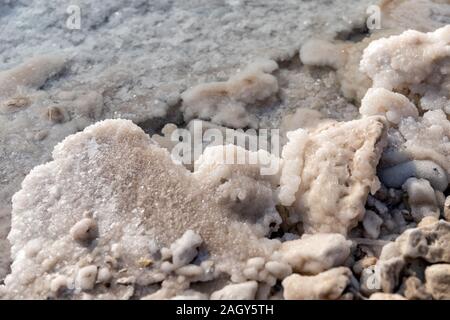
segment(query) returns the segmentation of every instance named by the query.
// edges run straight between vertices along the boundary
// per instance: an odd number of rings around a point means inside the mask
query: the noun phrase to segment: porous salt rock
[[[270,60],[260,60],[250,65],[243,71],[233,76],[227,82],[217,82],[198,85],[182,93],[181,97],[183,101],[182,106],[185,121],[189,121],[193,118],[198,118],[206,120],[210,120],[216,124],[228,126],[235,128],[240,128],[248,126],[257,127],[256,119],[246,110],[246,105],[251,105],[268,98],[275,94],[278,90],[278,83],[277,78],[270,74],[278,68],[277,62]]]
[[[19,88],[28,88],[37,89],[45,84],[47,80],[61,71],[66,63],[66,58],[62,55],[44,55],[34,57],[26,61],[22,64],[12,69],[0,72],[0,97],[5,97],[13,95]]]
[[[450,196],[449,196],[445,199],[444,208],[443,216],[446,221],[450,222]]]
[[[399,90],[410,91],[411,95],[417,94],[420,99],[420,105],[423,110],[432,110],[441,109],[449,114],[448,102],[450,97],[447,89],[450,82],[448,71],[450,60],[450,26],[448,25],[433,32],[423,33],[413,30],[406,31],[400,35],[374,41],[365,49],[361,63],[361,70],[367,74],[373,81],[373,88],[384,88],[388,90]]]
[[[334,234],[319,233],[311,235],[304,235],[301,239],[283,242],[280,249],[282,260],[290,264],[295,272],[309,274],[317,274],[323,271],[342,265],[349,255],[352,243],[340,234]]]
[[[50,284],[50,290],[56,294],[58,294],[62,291],[68,288],[69,282],[68,278],[65,276],[59,275],[52,280]]]
[[[382,254],[380,260],[390,259],[393,255],[411,259],[417,258],[421,258],[431,263],[446,262],[450,262],[450,223],[443,220],[438,220],[440,221],[417,228],[408,229],[397,238],[394,243],[389,243],[389,248],[383,248]]]
[[[360,112],[362,116],[384,115],[390,123],[395,125],[399,123],[402,118],[409,117],[417,118],[419,114],[415,105],[408,100],[405,96],[382,88],[369,88],[361,102]]]
[[[431,297],[429,293],[427,292],[425,287],[421,280],[415,276],[409,276],[404,282],[405,287],[404,290],[404,296],[409,300],[429,300]]]
[[[219,290],[212,293],[210,298],[213,300],[251,300],[255,299],[256,292],[258,288],[258,284],[255,280],[237,284],[231,284],[226,286]]]
[[[70,230],[70,234],[72,235],[73,239],[77,241],[84,242],[89,241],[93,239],[97,236],[97,225],[94,219],[90,218],[84,218],[75,224]]]
[[[349,285],[352,274],[349,268],[343,267],[339,267],[318,274],[314,276],[304,276],[297,274],[293,274],[285,278],[282,282],[284,298],[288,300],[336,300],[341,296],[347,286]]]
[[[395,294],[376,292],[378,293],[374,293],[370,296],[369,300],[406,300],[406,298],[399,294]]]
[[[283,168],[281,173],[280,182],[280,188],[278,196],[281,204],[287,206],[291,205],[295,201],[297,193],[301,183],[301,173],[303,169],[304,162],[303,157],[303,151],[305,148],[309,137],[307,131],[298,128],[296,131],[287,133],[287,137],[289,141],[282,150]]]
[[[322,113],[318,111],[313,109],[303,108],[297,108],[293,114],[286,114],[282,119],[280,127],[280,132],[283,139],[286,139],[287,134],[291,131],[294,131],[300,128],[302,129],[313,130],[323,123],[334,121],[330,119],[327,119]]]
[[[287,263],[285,263],[277,261],[270,261],[265,264],[265,266],[266,270],[273,275],[278,279],[283,279],[288,276],[292,273],[292,267]]]
[[[411,213],[416,222],[420,222],[424,217],[431,216],[437,219],[440,215],[440,211],[436,197],[436,193],[427,180],[423,179],[409,178],[403,186],[403,190],[407,192],[408,196],[408,202],[411,209]]]
[[[405,265],[405,260],[401,257],[395,257],[387,260],[381,260],[383,259],[378,260],[375,267],[375,271],[379,287],[384,292],[388,293],[392,293],[399,283],[400,278],[400,274],[402,270]]]
[[[426,286],[427,291],[432,295],[434,299],[439,300],[450,300],[450,264],[436,264],[430,266],[426,268],[425,272]]]
[[[375,193],[380,185],[375,173],[380,156],[386,142],[386,124],[380,116],[375,116],[347,122],[338,122],[327,124],[306,135],[304,130],[300,129],[289,134],[290,141],[284,146],[283,151],[287,159],[282,169],[282,178],[280,186],[283,204],[292,206],[293,211],[301,214],[305,230],[309,233],[322,232],[335,232],[345,234],[362,219],[365,211],[364,207],[369,191]],[[291,203],[292,199],[295,192],[295,201]]]
[[[364,51],[360,66],[362,71],[369,75],[373,81],[373,87],[391,90],[420,83],[426,79],[435,69],[434,67],[444,58],[448,57],[450,53],[448,45],[450,38],[450,25],[429,33],[424,33],[413,30],[406,31],[400,35],[379,39],[370,43]]]
[[[399,31],[391,29],[384,28],[381,30],[371,30],[370,34],[359,41],[332,41],[313,39],[305,43],[300,50],[300,58],[305,65],[312,66],[326,66],[335,69],[340,85],[343,96],[349,100],[356,101],[361,101],[367,91],[372,85],[371,79],[363,72],[359,68],[361,58],[365,49],[369,44],[377,39],[394,34]]]
[[[233,145],[207,147],[195,164],[194,178],[206,185],[212,185],[216,187],[215,197],[220,204],[248,220],[255,223],[255,232],[263,236],[277,230],[281,222],[281,217],[275,208],[276,204],[276,195],[274,191],[279,180],[279,173],[281,166],[281,159],[263,150],[259,150],[255,152],[248,151],[241,147]],[[233,164],[228,164],[231,158]]]
[[[272,177],[268,176],[262,178],[258,164],[252,165],[202,164],[196,174],[191,173],[183,167],[173,163],[167,151],[154,144],[144,132],[129,120],[106,120],[89,127],[82,132],[68,137],[54,149],[52,162],[37,167],[25,178],[21,190],[14,196],[12,226],[9,236],[12,246],[12,258],[11,272],[4,281],[8,292],[15,298],[46,298],[53,295],[49,287],[54,274],[72,276],[77,272],[79,263],[94,265],[102,268],[109,265],[116,269],[112,274],[119,272],[118,268],[126,270],[126,274],[120,274],[120,279],[140,278],[143,271],[137,262],[148,254],[149,244],[156,242],[159,247],[169,247],[189,229],[201,236],[212,259],[219,263],[217,269],[231,274],[240,269],[244,262],[254,256],[269,256],[279,245],[279,241],[264,238],[274,225],[281,220],[275,208],[265,207],[264,213],[258,210],[258,201],[246,212],[237,211],[240,205],[230,193],[238,181],[240,192],[238,198],[244,200],[261,186],[262,190],[258,195],[262,197],[271,196],[266,205],[275,204]],[[85,211],[93,212],[99,233],[93,249],[75,242],[69,230],[85,217]],[[170,249],[175,268],[191,259],[193,246],[197,246],[200,239],[189,231],[186,238]],[[113,280],[108,293],[114,298],[130,297],[134,284],[123,285]],[[190,283],[188,278],[179,286],[169,292],[173,296]],[[90,293],[92,297],[101,297],[101,289],[95,286]],[[83,298],[76,292],[71,292],[71,298]],[[228,178],[230,185],[222,186],[225,182],[222,177]]]
[[[435,224],[439,220],[438,217],[437,217],[433,215],[431,215],[423,217],[421,221],[417,224],[417,227],[421,228],[425,227],[429,225]]]
[[[201,237],[196,233],[192,230],[187,230],[183,235],[183,236],[171,244],[170,248],[172,255],[173,264],[175,267],[179,267],[183,266],[187,264],[193,260],[197,254],[197,248],[201,245],[203,241]]]

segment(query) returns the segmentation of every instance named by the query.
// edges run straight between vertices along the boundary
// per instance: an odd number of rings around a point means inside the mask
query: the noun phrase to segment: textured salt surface
[[[301,3],[211,2],[148,4],[142,0],[95,6],[79,3],[86,11],[87,33],[63,30],[55,19],[35,30],[56,30],[50,38],[24,33],[33,48],[33,59],[23,47],[3,49],[4,71],[0,72],[0,136],[5,142],[2,155],[4,230],[9,230],[9,201],[28,169],[47,160],[54,145],[68,135],[53,151],[53,161],[34,167],[13,198],[12,226],[9,235],[13,262],[0,290],[2,298],[148,299],[447,299],[450,288],[448,165],[448,85],[450,5],[438,0],[390,0],[381,2],[383,30],[363,33],[364,3],[343,14],[352,2],[332,5],[322,1]],[[194,130],[199,118],[204,126],[223,133],[229,127],[280,127],[283,146],[280,159],[263,151],[252,152],[233,145],[209,147],[190,164],[174,164],[168,156],[175,144],[168,139],[177,127]],[[24,18],[35,10],[22,4],[3,3],[5,28],[27,30],[29,20],[17,27],[10,17]],[[225,153],[236,158],[259,159],[253,164],[224,164],[222,158]],[[260,174],[268,159],[277,169],[270,176]],[[58,39],[63,46],[57,51],[47,43]],[[311,23],[298,24],[298,17],[315,17]],[[121,117],[133,120],[108,120],[88,126],[100,119]],[[7,273],[9,255],[2,255]]]
[[[161,128],[165,117],[170,121],[180,121],[181,117],[177,110],[180,94],[191,86],[211,81],[225,80],[237,70],[257,58],[273,58],[279,61],[292,59],[303,40],[318,33],[332,37],[339,29],[352,29],[352,23],[365,18],[361,14],[369,1],[347,2],[312,1],[308,2],[286,1],[171,1],[119,0],[97,3],[90,1],[75,1],[81,10],[81,30],[66,29],[67,5],[65,1],[2,1],[0,5],[0,70],[6,72],[36,56],[41,56],[44,61],[57,53],[66,59],[59,73],[52,77],[53,70],[37,68],[41,79],[29,83],[9,97],[1,97],[0,116],[0,249],[0,279],[5,272],[8,247],[4,240],[8,231],[12,195],[19,190],[21,181],[34,166],[48,161],[53,147],[65,137],[101,119],[114,118],[125,118],[133,120],[152,132]],[[309,106],[312,99],[319,109],[329,110],[331,116],[341,118],[350,112],[357,113],[342,99],[336,98],[338,90],[332,76],[320,76],[302,72],[282,70],[281,99],[277,104],[293,110],[301,103]],[[283,108],[278,108],[263,119],[263,126],[270,126]],[[14,89],[15,85],[9,78],[1,81]],[[37,77],[36,70],[27,70],[27,77]],[[348,109],[347,113],[338,112],[341,106]],[[316,82],[323,77],[325,82]],[[296,82],[287,82],[291,78]]]

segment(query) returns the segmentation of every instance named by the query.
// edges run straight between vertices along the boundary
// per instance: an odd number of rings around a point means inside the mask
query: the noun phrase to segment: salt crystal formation
[[[335,26],[326,32],[317,32],[330,23],[303,27],[299,43],[291,44],[289,19],[297,19],[296,9],[320,10],[326,2],[307,2],[295,7],[281,3],[277,15],[269,17],[266,6],[250,8],[238,2],[208,5],[215,18],[204,25],[188,4],[131,1],[126,11],[119,0],[113,4],[114,20],[104,7],[79,2],[105,17],[103,22],[88,17],[89,31],[75,42],[81,54],[63,50],[15,60],[0,71],[0,179],[0,274],[0,299],[252,299],[430,300],[450,299],[450,178],[449,119],[450,5],[443,1],[421,0],[381,0],[382,29],[361,32],[366,16],[360,15],[349,27]],[[103,52],[107,61],[119,61],[110,69],[97,59],[93,72],[79,73],[97,36],[112,37],[101,25],[105,23],[120,35],[135,31],[139,41],[114,38],[116,50]],[[180,159],[179,130],[188,135],[232,135],[236,140],[180,141],[193,149],[183,150]],[[252,148],[250,143],[259,129],[280,128],[271,134],[271,148]],[[237,20],[260,42],[246,42],[250,35],[225,36]],[[193,34],[167,35],[163,30],[180,23]],[[29,12],[19,6],[8,2],[0,5],[7,18],[10,12]],[[185,67],[172,48],[184,48],[189,67]],[[121,28],[121,14],[132,18],[127,30]],[[10,50],[1,48],[5,62],[13,56]],[[223,6],[232,7],[234,14],[226,15]],[[277,39],[270,50],[262,44]],[[178,73],[190,74],[183,79],[175,78]],[[279,148],[273,148],[279,138]]]

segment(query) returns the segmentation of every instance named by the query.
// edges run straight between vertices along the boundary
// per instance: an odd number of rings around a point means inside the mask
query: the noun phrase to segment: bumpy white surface
[[[412,117],[416,119],[419,115],[416,106],[412,103],[404,96],[390,91],[383,88],[370,88],[365,95],[361,102],[360,112],[363,116],[384,115],[388,121],[395,125],[399,123],[402,118]]]
[[[283,166],[280,190],[282,204],[292,206],[295,212],[300,213],[306,232],[335,232],[346,234],[350,227],[354,227],[364,214],[364,205],[369,192],[375,193],[379,187],[379,182],[375,174],[377,164],[385,143],[386,125],[380,117],[375,116],[347,122],[325,124],[309,134],[302,129],[292,132],[288,135],[289,141],[283,149],[283,155],[286,161]]]
[[[347,286],[350,282],[351,270],[344,267],[331,269],[314,276],[303,276],[296,274],[289,276],[283,280],[284,298],[288,300],[334,300],[339,298]]]
[[[296,272],[304,274],[317,274],[323,271],[342,265],[349,255],[350,255],[351,241],[347,241],[341,234],[323,233],[318,233],[313,235],[303,235],[301,239],[284,242],[280,248],[280,252],[283,260],[289,263]]]
[[[230,264],[215,263],[217,269],[232,274],[246,258],[256,255],[268,256],[280,243],[276,240],[261,239],[281,221],[274,208],[274,202],[270,202],[271,189],[268,182],[258,182],[259,171],[254,168],[239,167],[239,173],[226,165],[221,164],[208,168],[208,179],[203,179],[206,168],[201,166],[194,176],[181,166],[173,164],[167,151],[155,146],[146,134],[138,127],[126,120],[106,120],[66,139],[56,147],[53,153],[54,161],[35,168],[23,183],[23,189],[14,196],[12,227],[9,237],[12,245],[12,272],[5,281],[10,297],[22,298],[27,297],[43,298],[55,296],[51,289],[52,278],[62,275],[75,282],[75,289],[67,294],[73,297],[81,297],[81,291],[89,290],[100,297],[105,287],[97,286],[93,289],[94,269],[109,266],[108,255],[118,260],[119,265],[113,270],[115,287],[108,292],[115,298],[125,298],[124,293],[117,288],[132,288],[137,278],[144,277],[140,267],[149,259],[148,252],[168,245],[172,262],[161,263],[161,271],[169,273],[191,262],[197,254],[197,248],[205,241],[208,254]],[[81,243],[73,237],[84,230],[86,218],[95,220],[98,237],[88,237],[89,243]],[[260,206],[258,197],[265,200],[266,214],[245,204],[249,201]],[[239,202],[230,192],[239,189]],[[118,270],[124,268],[129,270],[119,276]],[[174,295],[181,292],[177,289],[170,292]],[[241,199],[247,211],[242,210]],[[246,195],[253,197],[247,201]],[[171,232],[167,232],[169,222]]]

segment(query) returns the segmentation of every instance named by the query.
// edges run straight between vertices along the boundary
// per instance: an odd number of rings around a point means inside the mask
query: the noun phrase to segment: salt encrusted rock
[[[440,210],[434,189],[433,189],[428,181],[424,179],[409,178],[402,187],[407,192],[408,196],[408,202],[411,209],[411,213],[416,222],[420,222],[424,217],[431,216],[438,219],[440,215]]]
[[[211,300],[250,300],[255,299],[256,292],[258,288],[258,285],[256,281],[250,281],[242,283],[236,284],[232,284],[228,285],[221,289],[212,293],[211,296]]]
[[[430,266],[425,270],[426,286],[427,291],[432,295],[434,299],[441,300],[450,300],[450,264],[437,264]]]
[[[197,247],[201,245],[203,241],[200,235],[191,230],[187,230],[182,237],[178,239],[173,243],[171,244],[170,249],[172,253],[172,259],[174,267],[179,267],[183,266],[187,264],[193,260],[197,254]]]
[[[399,35],[381,39],[371,42],[364,52],[361,62],[361,70],[372,78],[374,87],[380,87],[390,90],[421,83],[435,70],[434,65],[442,61],[442,59],[448,57],[450,53],[448,49],[450,26],[446,26],[431,33],[423,33],[413,30],[409,30]]]
[[[412,30],[406,31],[400,35],[374,41],[365,49],[361,63],[361,70],[373,79],[373,87],[391,90],[403,90],[420,99],[420,106],[422,110],[434,110],[441,109],[450,114],[448,103],[450,96],[447,91],[450,80],[447,69],[449,64],[450,52],[448,46],[450,42],[450,26],[448,25],[433,32],[423,33]]]
[[[217,124],[238,128],[242,128],[248,126],[257,127],[256,119],[246,110],[247,105],[251,105],[264,100],[275,94],[278,90],[278,81],[271,73],[279,68],[276,62],[271,60],[261,60],[248,66],[244,71],[233,76],[226,82],[217,82],[198,85],[188,90],[181,95],[183,101],[182,108],[185,121],[191,120],[193,118],[198,118],[211,121]]]
[[[43,56],[37,56],[26,61],[22,64],[10,70],[0,72],[0,98],[2,98],[13,95],[18,90],[22,88],[29,88],[36,89],[44,85],[47,80],[61,71],[66,63],[66,58],[61,55],[45,55]]]
[[[335,44],[328,41],[317,39],[312,39],[303,44],[299,52],[300,56],[300,60],[306,65],[317,66],[324,66],[331,67],[337,69],[341,67],[345,64],[346,60],[346,55],[343,51],[340,46]]]
[[[289,264],[277,261],[270,261],[265,264],[265,268],[269,273],[273,275],[278,279],[283,279],[288,276],[292,273],[292,268]]]
[[[415,105],[409,101],[406,97],[400,94],[392,92],[383,88],[370,88],[364,97],[361,102],[360,113],[364,116],[382,115],[386,117],[389,122],[395,125],[399,123],[402,118],[409,117],[417,118],[419,114]]]
[[[407,258],[422,258],[431,263],[444,262],[450,262],[450,223],[443,220],[440,220],[433,224],[425,226],[421,228],[408,229],[401,235],[395,241],[396,246],[402,255]]]
[[[50,286],[50,290],[55,293],[56,297],[57,296],[64,290],[67,289],[69,285],[69,281],[67,277],[60,275],[58,276],[57,276],[51,281]]]
[[[111,298],[124,298],[133,294],[134,282],[144,278],[141,261],[153,247],[170,247],[172,261],[166,261],[169,274],[194,258],[202,238],[211,257],[219,262],[216,269],[231,273],[252,256],[269,256],[279,245],[279,241],[262,238],[281,221],[275,210],[275,195],[267,190],[274,188],[269,175],[262,178],[259,165],[227,165],[223,163],[203,161],[195,175],[173,163],[167,151],[155,145],[141,129],[128,120],[107,120],[91,126],[80,133],[68,137],[54,149],[54,161],[35,168],[23,182],[23,189],[14,196],[12,228],[9,236],[14,262],[4,284],[13,298],[45,298],[55,296],[49,285],[56,274],[74,279],[80,268],[90,265],[91,271],[111,266],[111,285],[108,291]],[[73,239],[90,233],[76,224],[86,218],[85,211],[91,212],[97,226],[98,236],[89,248]],[[101,283],[107,278],[103,274],[97,283],[91,288],[92,281],[78,281],[94,298],[102,295]],[[178,285],[158,294],[171,297],[183,291],[190,280],[186,278]],[[240,189],[238,198],[246,202],[250,194],[255,203],[247,211],[239,209],[242,204],[229,192]],[[267,199],[265,211],[259,211],[259,198]],[[209,281],[214,278],[215,272],[199,278]],[[71,298],[83,298],[75,292],[69,292]],[[211,150],[209,158],[216,159]],[[77,230],[70,232],[75,224]]]
[[[77,274],[75,281],[75,288],[85,291],[93,289],[96,281],[97,273],[97,266],[93,265],[89,265],[80,269]]]
[[[314,132],[307,134],[302,129],[292,132],[288,136],[290,140],[283,149],[286,162],[283,166],[280,186],[281,200],[284,205],[291,205],[294,211],[301,214],[305,230],[309,233],[322,232],[334,232],[346,234],[348,230],[356,225],[364,216],[364,207],[369,191],[375,193],[380,185],[375,173],[379,158],[385,145],[386,125],[382,118],[377,116],[347,122],[326,124],[320,127]],[[292,198],[295,193],[295,201],[291,203]]]
[[[374,212],[370,210],[367,210],[366,212],[362,223],[364,228],[364,234],[367,238],[376,239],[379,237],[381,225],[383,224],[383,219],[380,217]]]
[[[444,208],[444,210],[443,215],[446,221],[450,222],[450,196],[445,199]]]
[[[378,260],[375,269],[375,276],[377,277],[377,281],[379,281],[379,289],[382,289],[382,291],[388,293],[392,293],[399,283],[400,278],[400,274],[405,264],[404,258],[400,257],[396,257],[386,260]]]
[[[373,293],[370,297],[369,299],[372,300],[407,300],[406,298],[399,294],[380,293]]]
[[[407,278],[404,283],[405,286],[404,291],[404,296],[409,300],[429,300],[431,297],[429,293],[427,292],[425,287],[421,280],[415,276],[410,276],[412,277]]]
[[[222,206],[254,223],[255,231],[263,237],[273,231],[277,231],[282,219],[275,207],[277,203],[275,189],[279,182],[279,174],[281,166],[281,159],[261,149],[256,152],[250,152],[241,147],[233,145],[208,147],[195,163],[195,170],[192,177],[215,190],[214,196],[216,201]],[[231,158],[235,164],[227,164]],[[250,163],[245,165],[239,163]]]
[[[345,267],[339,267],[318,274],[314,276],[304,276],[296,274],[293,274],[284,279],[282,283],[283,287],[283,295],[286,300],[315,300],[319,299],[334,300],[339,298],[343,293],[345,289],[350,283],[351,271]]]
[[[70,230],[70,234],[72,235],[73,239],[80,242],[84,242],[84,243],[94,239],[97,235],[98,230],[97,229],[97,225],[95,220],[91,218],[83,218],[83,219],[76,223]]]
[[[417,225],[417,227],[422,228],[423,228],[429,225],[432,225],[438,222],[439,219],[436,217],[432,215],[428,215],[430,216],[425,216]]]
[[[317,233],[319,234],[308,235],[304,235],[301,239],[283,242],[280,251],[283,261],[289,263],[295,272],[306,274],[316,274],[338,266],[342,265],[349,255],[352,242],[345,239],[345,237],[340,234],[333,234]]]

